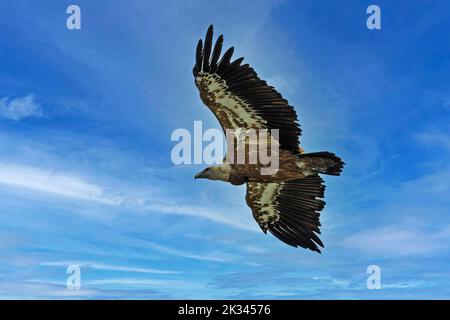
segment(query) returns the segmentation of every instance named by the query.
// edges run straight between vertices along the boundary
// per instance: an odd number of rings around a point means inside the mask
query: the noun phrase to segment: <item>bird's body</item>
[[[296,112],[276,90],[258,77],[255,71],[247,64],[241,65],[243,57],[231,62],[233,48],[228,49],[219,61],[224,37],[220,36],[212,49],[213,29],[211,25],[206,35],[204,47],[201,39],[197,45],[196,62],[193,71],[196,85],[199,90],[201,100],[215,114],[226,134],[229,130],[262,131],[267,133],[267,137],[252,140],[247,137],[242,138],[236,137],[236,141],[228,151],[224,164],[207,168],[195,177],[228,182],[234,185],[247,184],[246,200],[256,220],[264,232],[268,230],[285,243],[295,246],[299,246],[320,252],[317,245],[324,246],[316,234],[320,232],[319,212],[325,204],[322,199],[324,192],[323,180],[317,174],[339,175],[343,166],[342,160],[331,152],[304,153],[299,144],[300,128],[298,124]],[[260,156],[263,149],[272,159],[276,159],[276,170],[267,171],[273,164],[263,160]],[[241,153],[242,157],[236,157]]]
[[[279,167],[273,174],[269,175],[261,173],[261,164],[257,163],[255,164],[245,163],[241,164],[231,163],[225,163],[214,167],[219,168],[218,172],[220,173],[215,180],[219,180],[231,183],[235,185],[239,185],[248,182],[281,182],[289,180],[301,179],[318,173],[319,172],[325,173],[329,168],[335,166],[334,160],[318,156],[314,157],[307,155],[297,155],[285,150],[280,150],[278,158],[279,160]]]

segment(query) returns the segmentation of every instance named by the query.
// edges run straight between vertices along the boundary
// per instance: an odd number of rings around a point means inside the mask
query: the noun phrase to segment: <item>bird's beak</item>
[[[202,172],[197,172],[199,173],[195,174],[194,179],[205,178],[203,171],[200,171]]]

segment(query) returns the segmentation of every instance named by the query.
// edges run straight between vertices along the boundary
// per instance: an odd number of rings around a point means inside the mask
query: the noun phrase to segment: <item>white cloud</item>
[[[146,204],[143,208],[147,210],[156,211],[158,212],[175,214],[186,215],[204,218],[239,229],[249,231],[256,232],[260,231],[255,223],[251,224],[241,222],[235,215],[226,215],[207,208],[202,207],[188,206],[181,206],[176,204],[154,203],[149,203],[151,204]]]
[[[29,95],[12,99],[6,97],[0,98],[0,117],[17,121],[28,118],[33,117],[41,117],[43,113],[40,105],[36,103],[33,95],[29,93]]]
[[[120,204],[123,200],[122,198],[113,196],[106,194],[102,187],[85,181],[77,177],[32,167],[0,163],[0,184],[4,184],[16,187],[25,188],[41,192],[78,199],[95,201],[100,202],[105,204],[116,205]]]
[[[83,268],[89,268],[99,270],[105,270],[118,271],[138,273],[166,274],[175,274],[179,273],[178,271],[155,269],[151,268],[144,268],[124,266],[118,265],[105,264],[93,262],[79,261],[63,261],[51,262],[45,261],[41,263],[42,266],[59,267],[66,267],[70,265],[77,265]]]
[[[448,111],[450,111],[450,98],[444,101],[444,109]]]
[[[448,242],[450,233],[450,225],[436,231],[432,232],[423,229],[417,226],[399,223],[393,223],[391,225],[357,233],[347,238],[343,241],[343,245],[346,247],[363,251],[369,254],[374,254],[388,256],[395,256],[416,255],[432,253],[441,250],[447,249],[446,243]]]
[[[182,250],[175,249],[160,245],[155,243],[149,242],[145,242],[144,245],[149,247],[162,253],[173,255],[186,258],[205,261],[222,262],[229,262],[237,258],[233,255],[224,253],[216,252],[202,253],[204,254],[198,253],[192,253]]]
[[[308,278],[312,279],[311,280],[323,283],[325,282],[326,283],[329,285],[333,285],[336,287],[343,287],[347,288],[350,287],[351,283],[351,281],[330,276],[312,276]]]
[[[111,278],[109,279],[104,279],[87,281],[83,282],[83,285],[88,286],[111,285],[139,286],[147,287],[172,288],[182,288],[189,289],[201,288],[205,287],[196,283],[182,280],[171,280],[163,279],[165,280],[153,279],[145,279],[123,278]]]
[[[126,190],[123,192],[114,192],[108,191],[103,186],[91,183],[73,174],[62,173],[45,169],[28,166],[5,163],[0,162],[0,184],[11,186],[18,188],[23,188],[56,196],[65,197],[86,201],[93,201],[101,204],[131,209],[135,211],[168,214],[184,215],[207,219],[214,222],[223,224],[238,229],[255,232],[259,232],[257,225],[243,222],[235,215],[225,214],[204,207],[188,206],[165,202],[158,200],[143,198],[139,196],[132,190]]]
[[[450,150],[450,135],[444,133],[432,132],[422,132],[424,133],[417,134],[415,138],[425,145],[432,147],[443,147],[449,150]]]
[[[448,167],[432,173],[420,177],[416,179],[405,182],[402,187],[403,191],[408,195],[415,194],[419,196],[427,195],[430,196],[430,195],[435,197],[434,201],[448,200],[448,195],[450,191],[450,167]]]
[[[386,284],[382,284],[382,289],[408,289],[422,287],[426,287],[430,285],[423,281],[414,281],[410,282],[398,282]]]
[[[35,279],[31,279],[23,282],[12,282],[2,283],[0,287],[0,297],[3,299],[28,299],[32,298],[37,299],[70,299],[68,298],[76,299],[80,299],[98,295],[102,292],[95,290],[86,289],[76,290],[70,290],[66,288],[65,284],[58,284],[47,281],[43,281]]]

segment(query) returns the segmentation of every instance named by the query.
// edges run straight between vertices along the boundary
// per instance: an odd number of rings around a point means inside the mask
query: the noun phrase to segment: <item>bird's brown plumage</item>
[[[319,252],[318,246],[324,246],[317,235],[320,231],[319,212],[324,206],[323,195],[325,187],[318,173],[339,175],[344,163],[332,153],[324,152],[304,154],[298,143],[301,131],[294,108],[275,89],[259,78],[254,69],[247,64],[242,64],[243,58],[231,61],[234,49],[230,48],[221,56],[224,36],[219,36],[213,47],[213,27],[210,25],[206,34],[205,41],[199,40],[196,51],[196,61],[193,71],[196,86],[199,90],[201,99],[215,115],[224,131],[240,129],[266,129],[270,134],[275,129],[279,130],[278,144],[279,170],[273,175],[261,175],[261,163],[251,164],[228,163],[231,172],[227,181],[234,184],[247,183],[247,191],[246,200],[256,220],[264,232],[268,230],[278,238],[289,245],[307,248]]]
[[[320,233],[320,223],[319,219],[320,215],[320,211],[324,206],[325,202],[322,200],[325,188],[323,181],[318,175],[312,175],[301,179],[277,183],[259,183],[253,182],[247,183],[247,191],[246,200],[252,211],[253,216],[265,233],[268,230],[277,237],[288,244],[295,246],[300,245],[315,251],[320,252],[318,246],[324,245],[315,233]]]

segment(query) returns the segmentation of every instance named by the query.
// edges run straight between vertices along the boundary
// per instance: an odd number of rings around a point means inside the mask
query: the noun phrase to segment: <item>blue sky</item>
[[[1,1],[0,5],[0,298],[53,298],[57,299],[128,298],[277,298],[300,299],[450,298],[450,83],[448,79],[450,72],[450,3],[446,1],[209,1]],[[326,245],[322,254],[291,248],[259,230],[244,201],[245,188],[209,181],[194,181],[193,176],[203,165],[174,166],[170,160],[172,130],[179,128],[193,129],[194,120],[201,120],[206,128],[219,128],[219,124],[201,102],[192,79],[195,45],[211,22],[225,37],[225,45],[236,47],[236,56],[243,56],[269,84],[276,86],[296,109],[303,129],[302,146],[308,151],[330,150],[341,156],[347,164],[342,177],[326,177],[326,207],[322,215],[322,239]],[[82,30],[66,30],[66,7],[72,3],[81,6]],[[382,29],[371,31],[366,28],[366,7],[378,3],[382,13]],[[81,265],[82,290],[66,289],[66,267],[71,264]],[[367,267],[374,264],[381,267],[381,290],[366,289]]]

